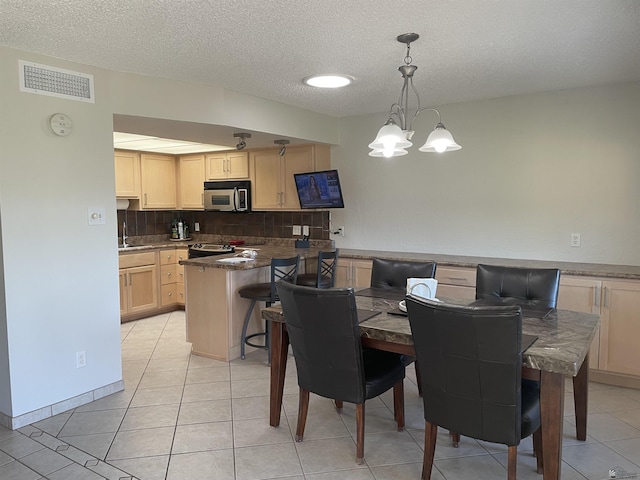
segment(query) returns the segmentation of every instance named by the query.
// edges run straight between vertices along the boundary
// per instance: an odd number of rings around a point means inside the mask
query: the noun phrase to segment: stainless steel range
[[[209,256],[226,254],[235,252],[235,247],[230,245],[222,244],[203,244],[197,243],[189,246],[188,254],[188,258],[192,258],[205,257]]]

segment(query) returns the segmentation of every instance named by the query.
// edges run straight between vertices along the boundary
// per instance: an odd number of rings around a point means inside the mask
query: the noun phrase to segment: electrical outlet
[[[305,236],[309,236],[309,226],[307,225],[303,225],[302,230],[302,234]]]
[[[200,226],[199,222],[195,222],[194,225],[194,230],[195,232],[199,232],[200,230]]]
[[[333,231],[334,235],[338,235],[345,236],[344,230],[344,226],[337,226],[334,232]]]
[[[581,245],[581,237],[580,233],[571,233],[570,240],[570,246],[575,247],[580,247]]]
[[[292,234],[294,235],[298,235],[298,236],[302,234],[301,230],[301,226],[299,225],[293,225]]]
[[[76,363],[77,368],[81,368],[86,366],[86,351],[78,351],[80,352],[76,352]]]

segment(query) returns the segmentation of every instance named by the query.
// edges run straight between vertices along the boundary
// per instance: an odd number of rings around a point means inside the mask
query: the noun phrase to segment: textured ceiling
[[[398,95],[402,80],[396,69],[402,63],[406,49],[394,39],[399,33],[418,32],[422,37],[412,45],[411,54],[419,69],[414,80],[424,106],[601,84],[640,80],[640,0],[453,0],[449,1],[295,0],[0,0],[0,45],[110,69],[215,85],[334,116],[344,116],[386,111]],[[319,90],[302,84],[301,79],[314,73],[343,73],[355,77],[355,84],[341,90]]]

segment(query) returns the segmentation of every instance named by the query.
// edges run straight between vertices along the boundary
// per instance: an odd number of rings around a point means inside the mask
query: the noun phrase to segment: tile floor
[[[346,404],[342,415],[337,414],[329,400],[312,397],[304,442],[294,443],[291,429],[295,428],[297,409],[297,389],[294,362],[289,360],[281,427],[273,428],[268,425],[268,369],[263,351],[250,354],[247,359],[226,363],[190,355],[190,345],[185,342],[184,312],[174,312],[122,325],[122,354],[126,390],[13,432],[0,427],[0,476],[1,480],[114,479],[169,480],[211,479],[232,480],[282,479],[297,480],[325,480],[420,479],[423,442],[422,404],[416,389],[412,367],[405,382],[407,429],[397,433],[393,420],[390,393],[367,403],[366,415],[365,466],[355,465],[354,408]],[[640,391],[592,383],[590,391],[588,441],[575,441],[571,384],[567,383],[562,479],[606,479],[610,468],[640,475]],[[433,480],[463,480],[506,479],[506,448],[462,437],[459,449],[452,449],[446,431],[439,435]],[[530,440],[524,440],[519,449],[518,478],[538,480]]]

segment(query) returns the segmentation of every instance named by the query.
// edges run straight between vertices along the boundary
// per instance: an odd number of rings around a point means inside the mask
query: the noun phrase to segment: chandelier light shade
[[[422,152],[435,152],[439,153],[461,149],[460,145],[456,143],[451,134],[442,123],[439,111],[433,108],[421,108],[418,92],[413,85],[413,76],[418,67],[412,64],[412,59],[410,55],[410,44],[419,38],[419,34],[407,33],[397,36],[398,42],[406,44],[407,52],[404,60],[405,64],[398,68],[402,75],[404,81],[398,102],[391,105],[388,119],[380,129],[374,141],[367,146],[372,149],[368,156],[389,158],[408,154],[405,149],[413,145],[411,141],[413,135],[412,124],[416,117],[421,113],[428,110],[437,113],[438,121],[434,129],[428,137],[426,143],[418,150]],[[415,112],[409,122],[409,90],[413,91],[416,97],[417,104]]]

